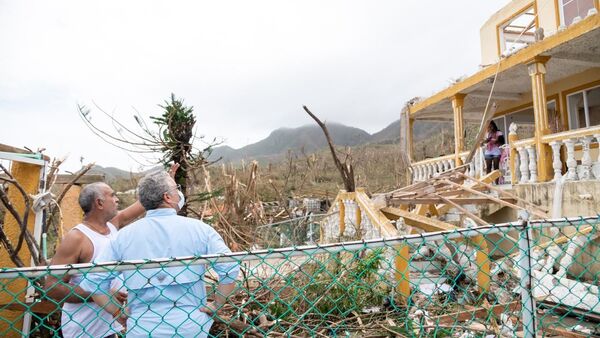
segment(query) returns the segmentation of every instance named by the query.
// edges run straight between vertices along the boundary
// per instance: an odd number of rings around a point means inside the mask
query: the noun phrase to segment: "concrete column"
[[[510,131],[508,136],[509,144],[511,145],[510,150],[509,160],[511,173],[511,181],[512,185],[516,185],[518,182],[517,178],[519,169],[516,164],[517,158],[519,156],[517,150],[514,146],[514,142],[518,141],[517,129],[517,125],[515,123],[511,123],[510,128],[509,126]]]
[[[464,122],[463,113],[464,99],[467,94],[456,94],[452,100],[452,104],[454,116],[454,127],[455,149],[455,162],[457,166],[463,165],[462,160],[459,154],[464,151]]]
[[[27,194],[37,194],[39,189],[39,183],[41,167],[37,165],[13,161],[11,167],[11,174],[23,188]],[[8,282],[0,292],[0,304],[10,304],[25,303],[25,297],[28,285],[26,279],[22,278]],[[0,316],[4,319],[0,321],[0,332],[4,332],[4,337],[21,337],[20,333],[23,328],[23,312],[2,310]],[[20,234],[20,229],[17,220],[13,218],[11,214],[7,212],[4,218],[4,230],[10,242],[16,245]],[[8,197],[19,215],[23,215],[25,208],[25,203],[20,192],[11,185],[8,193]],[[24,242],[18,254],[24,264],[29,265],[31,261],[31,252]],[[4,248],[0,249],[0,267],[15,267]],[[27,225],[28,230],[33,234],[35,222],[35,213],[30,209]]]
[[[410,117],[410,115],[409,114],[408,121],[409,121],[408,126],[407,140],[408,146],[407,144],[408,158],[412,161],[413,159],[414,150],[413,137],[413,131],[415,119]]]
[[[535,124],[535,142],[536,152],[538,156],[537,169],[539,177],[538,178],[540,182],[545,182],[553,179],[552,160],[552,152],[548,144],[542,143],[542,137],[550,133],[548,122],[547,103],[546,97],[545,80],[546,69],[545,64],[551,58],[548,56],[537,56],[528,63],[528,72],[531,78],[533,103]]]

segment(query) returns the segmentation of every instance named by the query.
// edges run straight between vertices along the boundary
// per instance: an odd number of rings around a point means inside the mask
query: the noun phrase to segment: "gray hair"
[[[85,186],[81,191],[78,200],[80,206],[84,213],[84,214],[88,214],[93,208],[94,204],[97,199],[104,199],[102,188],[106,185],[102,182],[97,182]]]
[[[169,183],[169,179],[170,177],[168,173],[164,171],[157,171],[148,174],[139,181],[138,188],[139,199],[143,207],[147,210],[153,210],[158,208],[163,202],[163,197],[164,193],[168,192],[170,188]]]

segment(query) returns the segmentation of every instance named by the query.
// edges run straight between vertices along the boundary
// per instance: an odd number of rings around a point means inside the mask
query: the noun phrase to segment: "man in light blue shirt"
[[[203,280],[205,265],[192,265],[165,268],[132,270],[123,272],[124,285],[128,292],[128,304],[127,337],[206,337],[212,324],[212,317],[224,303],[234,288],[239,269],[238,263],[218,263],[211,266],[219,275],[219,282],[213,303],[207,304],[205,286]],[[100,262],[152,259],[227,253],[231,252],[217,232],[210,226],[198,220],[180,216],[176,214],[184,203],[183,196],[172,178],[165,172],[157,172],[146,175],[138,184],[139,200],[147,211],[146,216],[121,230],[117,236],[95,261]],[[87,274],[80,287],[93,294],[109,294],[111,281],[119,275],[113,272]],[[119,309],[112,303],[105,303],[105,297],[94,297],[95,301],[108,312],[118,315]]]

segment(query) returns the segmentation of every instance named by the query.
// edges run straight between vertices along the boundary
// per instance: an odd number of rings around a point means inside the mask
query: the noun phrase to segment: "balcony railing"
[[[552,148],[552,165],[554,172],[552,182],[561,179],[564,175],[566,180],[574,181],[581,180],[600,179],[600,126],[586,128],[562,132],[543,136],[541,141]],[[500,168],[504,176],[504,182],[512,182],[512,184],[536,183],[540,182],[537,164],[539,159],[536,149],[534,138],[518,140],[513,135],[511,143],[507,147],[511,150],[506,163],[501,163]],[[455,155],[453,154],[416,162],[412,164],[414,182],[425,181],[455,167]],[[484,176],[486,171],[483,149],[479,148],[469,166],[467,172],[469,176],[476,178]],[[458,155],[464,163],[469,152],[463,152]],[[592,156],[592,149],[598,146],[598,155]]]
[[[412,164],[413,172],[413,182],[425,181],[444,172],[455,168],[455,155],[451,154],[435,158],[428,159]],[[482,149],[478,149],[467,170],[466,174],[472,177],[477,178],[482,177],[485,173],[485,162]],[[458,154],[464,164],[469,152],[466,151]]]
[[[562,178],[563,174],[563,168],[566,168],[566,180],[579,180],[600,179],[600,151],[598,157],[594,160],[591,155],[591,147],[592,143],[600,144],[600,126],[593,127],[558,133],[544,136],[541,141],[550,145],[552,149],[553,157],[554,181]],[[561,151],[563,144],[566,149],[565,160],[561,159]],[[580,155],[580,161],[576,160]]]
[[[553,181],[559,180],[565,175],[565,179],[573,181],[581,180],[600,179],[600,155],[594,160],[591,155],[591,145],[600,143],[600,126],[562,132],[543,136],[542,142],[549,145],[552,149],[552,165],[554,172]],[[513,184],[520,183],[534,183],[539,182],[537,168],[537,163],[539,154],[536,153],[534,138],[514,141],[510,144],[511,150],[511,154],[515,157],[511,164],[511,171],[518,175],[513,180]]]

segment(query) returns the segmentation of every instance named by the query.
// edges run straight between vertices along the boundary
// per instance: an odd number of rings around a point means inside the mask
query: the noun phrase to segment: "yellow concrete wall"
[[[78,198],[82,188],[78,185],[73,185],[67,192],[60,204],[61,209],[63,218],[63,224],[62,222],[63,230],[64,235],[76,225],[80,223],[83,219],[83,213],[80,207],[78,202]]]
[[[495,63],[499,60],[500,51],[498,45],[498,27],[530,4],[537,3],[536,10],[537,11],[538,27],[544,28],[545,36],[553,35],[557,30],[556,19],[556,11],[555,0],[540,0],[536,1],[530,0],[512,0],[505,6],[492,15],[484,24],[480,29],[481,51],[481,65],[487,65]]]
[[[537,11],[538,25],[544,29],[544,33],[545,37],[553,35],[557,32],[558,28],[557,21],[557,9],[556,5],[558,0],[536,0],[537,5],[536,10]]]
[[[12,162],[11,173],[18,181],[28,194],[36,194],[38,191],[40,172],[40,167],[36,165],[16,162]],[[15,280],[0,279],[0,305],[14,303],[15,298],[22,302],[25,300],[27,285],[25,279]],[[21,337],[19,333],[22,328],[22,312],[10,311],[0,311],[0,336],[5,337]],[[4,231],[14,246],[17,243],[20,232],[20,230],[17,222],[8,212],[4,220]],[[7,195],[19,214],[23,214],[25,206],[22,196],[12,185]],[[0,248],[0,267],[14,267],[4,248]],[[26,265],[30,264],[31,255],[27,247],[24,243],[18,255]],[[35,214],[31,210],[28,220],[28,228],[33,234],[35,219]]]

